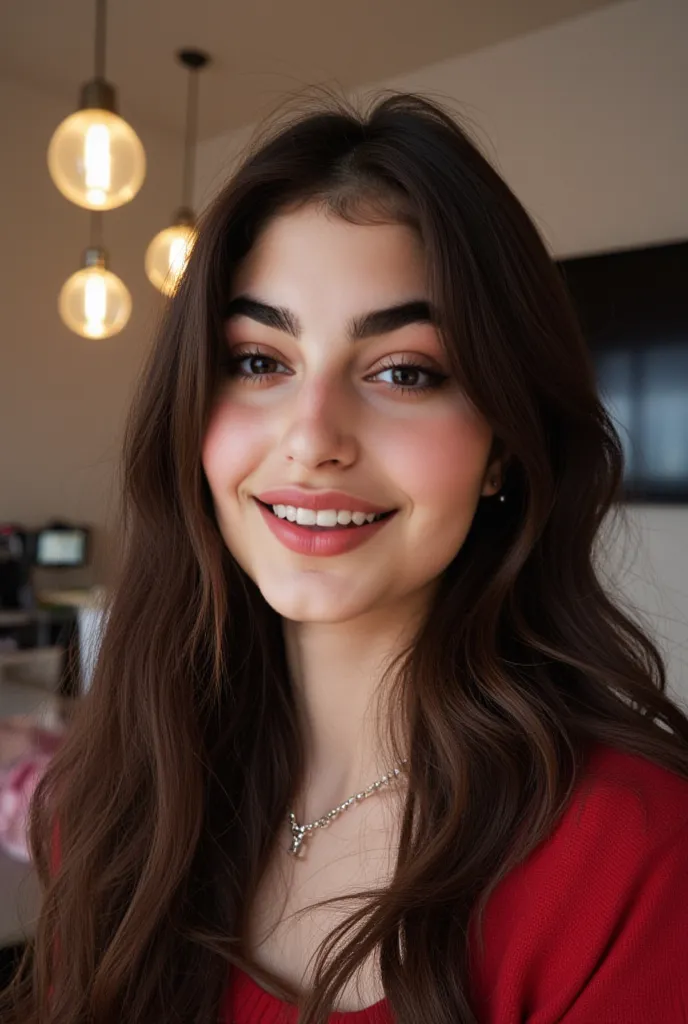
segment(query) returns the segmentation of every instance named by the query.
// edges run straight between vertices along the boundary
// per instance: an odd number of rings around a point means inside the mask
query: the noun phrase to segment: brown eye
[[[261,375],[275,372],[276,360],[264,355],[248,355],[238,361],[242,363],[248,363],[251,374]]]
[[[401,358],[390,359],[390,361],[374,374],[374,377],[386,384],[392,389],[404,394],[413,394],[418,395],[441,388],[448,379],[448,376],[428,367],[411,362]],[[388,375],[389,380],[384,380],[384,375]]]
[[[270,377],[274,374],[284,375],[289,372],[279,360],[259,350],[246,351],[229,354],[226,361],[227,372],[232,376],[248,382],[255,382]]]
[[[395,368],[391,371],[392,375],[392,382],[397,386],[410,386],[417,385],[420,372],[420,368],[416,367],[400,366]]]

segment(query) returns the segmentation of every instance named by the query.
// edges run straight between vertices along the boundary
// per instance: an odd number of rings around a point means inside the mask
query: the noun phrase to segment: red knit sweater
[[[471,940],[471,999],[479,1024],[688,1024],[688,782],[644,759],[598,747],[558,827],[521,865],[509,873],[492,895],[485,914],[485,956],[479,961]],[[219,1020],[224,1024],[297,1024],[296,1009],[268,994],[246,975],[237,971],[230,979]],[[391,1024],[393,1017],[384,1000],[363,1011],[332,1014],[331,1024]]]

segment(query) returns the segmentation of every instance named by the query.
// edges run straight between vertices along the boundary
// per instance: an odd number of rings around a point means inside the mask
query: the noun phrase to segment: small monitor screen
[[[85,563],[86,555],[86,535],[84,530],[80,529],[58,530],[46,529],[39,532],[37,540],[36,563],[40,566],[80,566]]]

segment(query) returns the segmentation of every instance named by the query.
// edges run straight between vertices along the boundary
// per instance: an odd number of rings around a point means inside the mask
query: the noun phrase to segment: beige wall
[[[94,564],[85,572],[58,573],[55,569],[37,578],[44,586],[83,585],[107,580],[111,555],[109,539],[117,525],[113,511],[114,481],[125,412],[162,301],[145,276],[142,261],[147,243],[166,223],[180,199],[181,145],[134,123],[147,151],[148,179],[132,203],[104,215],[104,239],[111,256],[111,269],[125,281],[132,295],[133,311],[128,326],[115,338],[92,342],[74,335],[62,324],[57,311],[57,295],[65,279],[78,268],[88,238],[89,214],[60,196],[47,171],[46,152],[51,134],[60,121],[75,108],[75,99],[58,98],[13,81],[0,80],[0,121],[4,145],[0,168],[0,193],[2,208],[0,261],[0,519],[37,527],[50,517],[61,517],[95,525]]]
[[[683,0],[633,0],[421,71],[360,90],[362,96],[382,87],[422,91],[444,101],[467,117],[483,146],[537,222],[556,257],[688,238],[688,121],[685,114],[688,91],[688,4]],[[632,507],[628,511],[630,530],[608,545],[610,564],[628,598],[646,614],[667,655],[673,691],[688,702],[688,508]],[[199,151],[199,204],[211,197],[226,176],[248,132],[204,142]]]

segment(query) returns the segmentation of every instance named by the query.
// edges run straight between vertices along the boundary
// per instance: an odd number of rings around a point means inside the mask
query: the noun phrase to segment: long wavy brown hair
[[[30,845],[44,893],[41,917],[1,1008],[5,1024],[170,1024],[215,1024],[232,965],[239,965],[300,1004],[302,1024],[324,1022],[345,982],[371,954],[377,954],[386,997],[399,1024],[475,1024],[468,976],[468,926],[504,875],[549,834],[565,808],[593,743],[640,755],[688,779],[688,718],[665,694],[665,669],[656,646],[600,580],[598,540],[601,525],[621,498],[622,454],[619,439],[598,397],[589,354],[561,274],[524,209],[453,116],[436,104],[412,95],[388,94],[362,112],[334,100],[281,122],[255,144],[201,220],[199,237],[180,287],[167,308],[129,420],[123,463],[123,553],[92,686],[77,708],[68,736],[39,785],[32,806]],[[298,994],[250,963],[245,944],[247,915],[291,801],[303,781],[304,757],[279,617],[231,556],[220,534],[200,458],[204,433],[223,370],[223,319],[233,273],[263,226],[280,210],[315,201],[353,221],[402,220],[417,229],[427,253],[431,296],[454,375],[493,428],[496,451],[507,458],[503,503],[481,498],[468,537],[440,581],[431,613],[389,672],[410,741],[410,761],[398,856],[392,879],[381,891],[356,894],[357,908],[320,949],[310,991]],[[55,822],[60,828],[60,864],[50,861]]]

